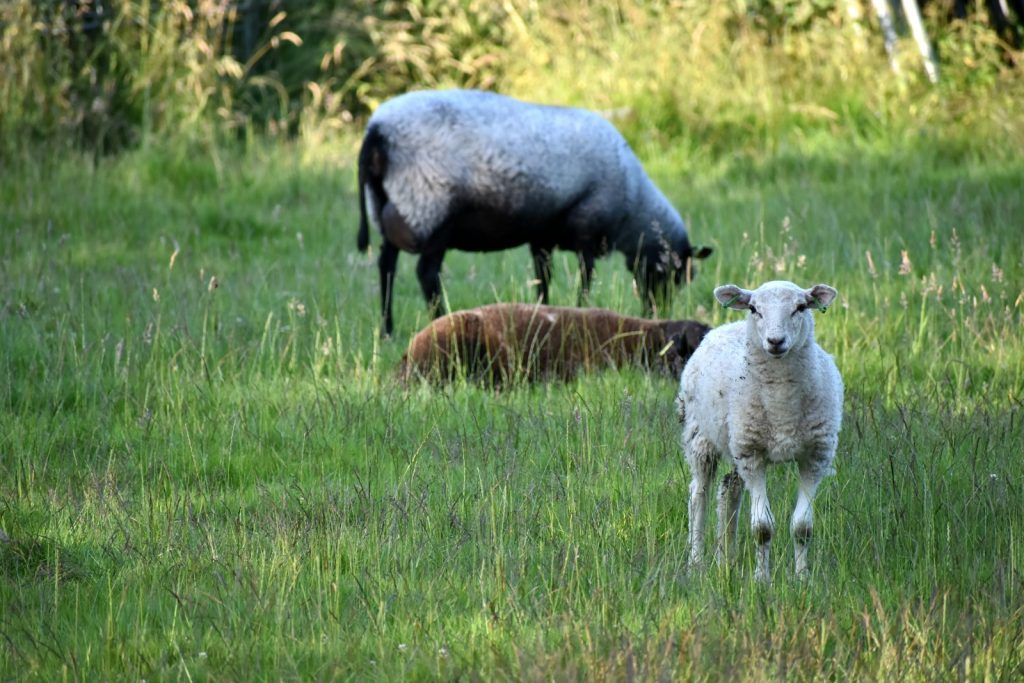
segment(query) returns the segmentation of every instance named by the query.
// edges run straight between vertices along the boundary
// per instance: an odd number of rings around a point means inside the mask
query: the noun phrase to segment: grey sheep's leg
[[[591,251],[586,249],[578,252],[579,263],[580,267],[580,287],[578,295],[577,306],[582,307],[588,302],[594,268],[595,257]]]
[[[441,299],[441,288],[440,273],[444,255],[444,250],[439,252],[425,253],[420,256],[416,270],[423,295],[427,303],[432,317],[436,318],[443,314],[444,305]]]
[[[551,277],[551,250],[550,248],[531,243],[530,248],[533,259],[537,283],[539,297],[542,304],[547,304],[549,300],[549,294],[548,290]]]
[[[398,248],[386,239],[383,242],[378,262],[380,277],[382,322],[381,331],[381,336],[389,338],[393,331],[393,316],[392,311],[394,280],[399,252]]]

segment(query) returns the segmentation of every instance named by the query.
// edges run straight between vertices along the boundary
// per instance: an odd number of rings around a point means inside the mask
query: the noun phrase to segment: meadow
[[[715,247],[695,282],[677,293],[664,317],[692,317],[716,325],[739,317],[712,304],[714,285],[783,279],[836,286],[840,302],[817,320],[817,339],[836,358],[848,391],[835,474],[818,491],[810,580],[794,580],[788,524],[779,523],[771,587],[756,584],[745,499],[737,564],[697,573],[686,567],[687,481],[673,402],[677,381],[629,369],[497,392],[461,381],[442,389],[397,383],[393,370],[409,337],[428,321],[409,255],[399,258],[394,339],[380,340],[376,259],[355,249],[357,120],[349,126],[304,125],[295,137],[151,135],[116,155],[96,155],[70,146],[7,146],[0,179],[0,674],[3,680],[1019,680],[1024,674],[1024,478],[1024,222],[1024,120],[1013,104],[1021,76],[1009,75],[1011,88],[942,89],[911,82],[884,94],[790,81],[768,67],[739,70],[762,90],[709,90],[678,110],[643,77],[605,83],[590,102],[561,68],[533,54],[503,75],[507,91],[554,102],[560,94],[583,105],[636,107],[621,124],[655,180],[687,219],[694,242]],[[492,255],[449,253],[443,275],[450,308],[534,299],[526,247]],[[641,308],[622,257],[598,260],[591,303],[638,315]],[[788,520],[797,487],[794,469],[770,470],[769,491],[777,518]],[[574,305],[578,274],[574,256],[558,254],[552,303]],[[573,69],[601,81],[603,59],[579,57]],[[628,71],[633,34],[625,31],[615,53]],[[673,93],[703,65],[682,66]],[[878,58],[856,68],[887,68]]]

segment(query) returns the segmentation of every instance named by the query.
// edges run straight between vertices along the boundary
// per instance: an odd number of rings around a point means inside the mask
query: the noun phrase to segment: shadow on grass
[[[65,582],[82,580],[90,577],[94,568],[86,558],[82,549],[63,544],[51,538],[39,536],[10,536],[0,531],[0,576],[19,582]]]

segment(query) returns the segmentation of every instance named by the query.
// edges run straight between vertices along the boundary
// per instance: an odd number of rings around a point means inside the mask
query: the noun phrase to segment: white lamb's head
[[[838,294],[830,285],[820,284],[806,290],[788,281],[771,281],[752,291],[730,284],[719,286],[714,291],[715,299],[724,306],[736,310],[748,310],[751,329],[756,334],[764,352],[773,358],[781,358],[813,337],[814,322],[811,309],[825,310]]]

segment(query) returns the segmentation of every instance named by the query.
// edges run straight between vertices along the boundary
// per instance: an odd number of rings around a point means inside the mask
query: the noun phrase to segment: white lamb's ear
[[[727,284],[717,287],[714,291],[714,295],[716,299],[722,306],[736,310],[748,310],[752,295],[751,291],[743,289],[733,284]]]
[[[819,284],[809,289],[805,290],[808,306],[819,310],[825,312],[837,295],[837,290],[830,286],[825,284]]]

